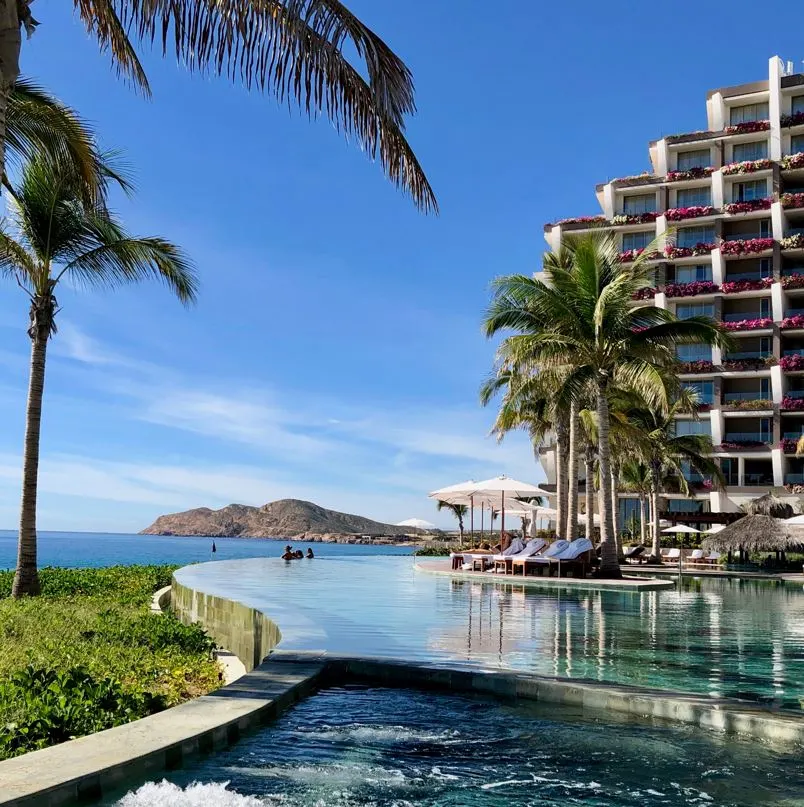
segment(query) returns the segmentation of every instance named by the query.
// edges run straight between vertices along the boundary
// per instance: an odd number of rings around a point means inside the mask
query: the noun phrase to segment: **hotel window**
[[[711,405],[714,403],[714,381],[706,381],[682,382],[682,387],[693,392],[697,393],[699,403]]]
[[[766,102],[738,106],[730,108],[730,121],[731,125],[757,121],[763,121],[769,119],[769,104]]]
[[[704,168],[710,166],[711,156],[709,149],[699,149],[697,150],[685,151],[677,153],[677,170],[684,171],[696,168]]]
[[[676,307],[676,315],[678,319],[684,320],[693,317],[707,317],[714,318],[714,302],[697,302],[695,303],[679,303]]]
[[[733,162],[740,162],[752,160],[766,159],[768,155],[768,147],[767,140],[746,142],[733,145]]]
[[[735,486],[738,485],[738,462],[737,458],[723,458],[721,461],[721,469],[727,485]]]
[[[760,180],[754,180],[734,183],[733,187],[732,196],[734,202],[743,202],[766,198],[767,194],[767,181],[764,179]]]
[[[676,196],[676,206],[679,208],[699,206],[711,206],[711,189],[708,187],[698,187],[678,190]]]
[[[679,360],[683,362],[704,361],[712,361],[711,347],[703,344],[693,344],[691,345],[681,345],[677,347],[677,356]]]
[[[675,282],[679,283],[704,282],[712,280],[712,270],[711,265],[703,264],[698,265],[686,266],[677,266],[675,272]]]
[[[804,135],[799,135],[791,137],[791,146],[790,153],[793,154],[804,152]]]
[[[677,242],[678,247],[693,247],[700,243],[713,243],[715,240],[715,230],[714,226],[699,226],[678,229]]]
[[[702,420],[678,420],[675,424],[675,433],[677,436],[702,435],[711,436],[711,419],[706,415]]]
[[[643,249],[654,240],[655,234],[653,231],[643,231],[645,232],[623,233],[623,239],[622,250],[625,251],[637,249]]]
[[[627,215],[636,215],[656,211],[656,194],[642,194],[640,195],[627,195],[623,197],[623,213]]]
[[[791,114],[795,115],[796,114],[804,113],[804,95],[794,96],[791,100]]]
[[[669,512],[684,513],[700,513],[704,512],[704,502],[693,499],[669,499],[667,503]]]

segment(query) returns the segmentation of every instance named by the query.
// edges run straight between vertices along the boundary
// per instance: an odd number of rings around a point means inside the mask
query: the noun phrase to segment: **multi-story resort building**
[[[662,137],[648,146],[653,172],[612,180],[595,188],[602,215],[564,220],[544,227],[550,250],[558,250],[564,235],[599,227],[611,228],[619,239],[623,259],[628,261],[670,230],[673,237],[651,256],[655,266],[655,288],[644,294],[657,306],[673,310],[680,318],[704,314],[724,323],[735,337],[736,347],[727,353],[704,346],[685,346],[680,353],[683,385],[696,389],[708,411],[698,419],[679,418],[678,432],[710,434],[727,484],[725,490],[713,489],[709,480],[689,474],[694,498],[668,497],[666,514],[694,522],[726,522],[739,506],[771,489],[784,497],[804,486],[804,459],[795,457],[796,440],[804,433],[804,76],[774,56],[767,80],[710,91],[707,97],[707,130]],[[541,458],[550,483],[555,483],[554,449],[544,449]],[[619,516],[621,524],[631,517],[636,502],[623,493]]]

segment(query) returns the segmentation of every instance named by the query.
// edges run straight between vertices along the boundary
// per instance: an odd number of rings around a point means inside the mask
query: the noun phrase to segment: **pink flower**
[[[684,170],[669,171],[666,176],[666,181],[671,182],[705,178],[711,176],[715,169],[712,167],[697,167]]]
[[[780,442],[779,446],[783,451],[784,454],[795,454],[797,446],[797,440],[790,438],[783,438]],[[784,403],[781,405],[784,406]]]
[[[782,206],[787,209],[798,208],[804,207],[804,193],[784,193],[780,198]]]
[[[799,411],[804,410],[804,398],[794,398],[786,396],[782,399],[781,409],[791,411]]]
[[[670,283],[665,286],[665,292],[668,297],[685,297],[694,296],[702,294],[714,293],[718,290],[718,286],[710,281],[696,281],[687,283]]]
[[[710,206],[694,206],[690,207],[670,209],[665,212],[666,218],[671,221],[675,221],[712,215],[716,212],[714,207]]]
[[[732,215],[745,213],[768,209],[772,206],[772,198],[765,198],[741,202],[737,202],[728,204],[724,207],[725,212]]]
[[[728,134],[753,133],[756,132],[766,131],[770,129],[770,121],[766,120],[762,121],[750,121],[726,127],[724,131]]]
[[[715,248],[715,244],[701,242],[692,247],[680,247],[669,245],[665,246],[665,257],[672,259],[709,254]]]
[[[736,321],[724,322],[723,325],[725,329],[734,331],[764,329],[772,327],[773,321],[769,318],[755,318]]]
[[[736,255],[760,253],[773,248],[774,242],[773,238],[751,238],[753,239],[721,241],[721,252],[725,255]]]
[[[789,170],[804,167],[804,153],[800,152],[792,155],[787,155],[781,158],[780,163],[782,170]]]
[[[773,162],[768,159],[759,159],[761,160],[746,161],[728,164],[721,169],[724,175],[744,174],[772,168]]]
[[[798,274],[783,276],[780,281],[784,289],[795,289],[804,288],[804,274]]]
[[[783,356],[779,361],[779,366],[785,371],[791,371],[804,370],[804,356],[797,354]]]
[[[804,328],[804,315],[798,315],[785,317],[780,324],[780,328],[784,329],[791,328],[797,328],[799,329]]]
[[[682,374],[703,373],[708,373],[713,372],[714,368],[712,361],[708,360],[694,360],[696,361],[680,362],[679,372]]]
[[[656,288],[643,288],[636,292],[632,295],[632,299],[637,300],[645,300],[654,298],[656,293]]]
[[[721,289],[725,294],[729,294],[755,290],[760,290],[768,288],[773,284],[773,277],[761,278],[763,279],[753,280],[729,281],[722,283]]]

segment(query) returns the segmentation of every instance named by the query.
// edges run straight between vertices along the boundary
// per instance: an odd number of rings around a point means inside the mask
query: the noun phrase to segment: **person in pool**
[[[293,555],[294,559],[302,559],[304,558],[304,554],[302,550],[297,550],[293,552]]]
[[[286,545],[284,554],[281,556],[283,560],[290,560],[295,558],[295,554],[294,554],[290,545]]]
[[[308,559],[313,559],[314,555],[313,551],[311,547],[308,547],[306,555],[307,560]]]

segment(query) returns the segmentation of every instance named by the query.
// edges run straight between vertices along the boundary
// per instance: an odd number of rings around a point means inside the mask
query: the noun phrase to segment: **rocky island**
[[[399,542],[409,535],[422,532],[414,529],[386,524],[359,516],[331,510],[307,501],[284,498],[259,507],[237,504],[232,504],[217,510],[202,507],[183,512],[159,516],[151,526],[143,530],[139,534],[158,535],[208,537],[279,538],[310,541],[341,542],[369,542],[374,543]]]

